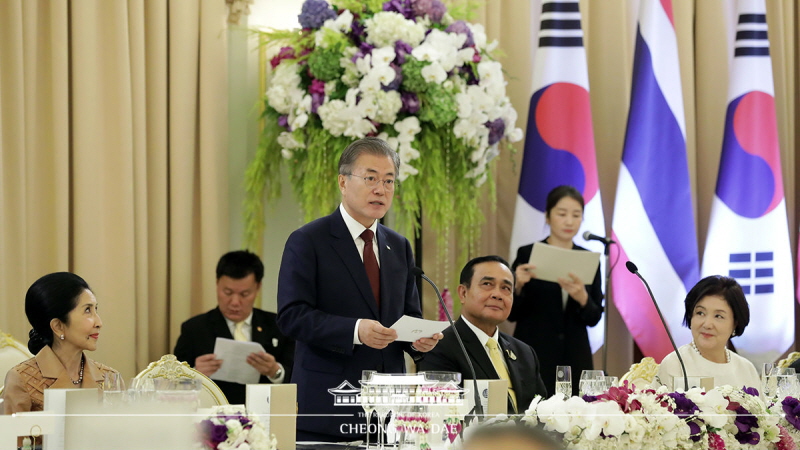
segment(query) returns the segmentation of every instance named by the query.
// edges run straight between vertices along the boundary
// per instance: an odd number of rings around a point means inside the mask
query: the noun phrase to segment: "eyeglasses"
[[[355,177],[363,179],[367,187],[371,189],[377,187],[379,183],[383,184],[385,190],[390,192],[394,191],[396,184],[395,179],[388,179],[380,180],[374,176],[360,176],[350,173],[344,175],[346,175]]]

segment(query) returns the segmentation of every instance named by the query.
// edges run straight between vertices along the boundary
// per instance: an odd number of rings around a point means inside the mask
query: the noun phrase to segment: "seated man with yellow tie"
[[[294,341],[281,334],[276,324],[276,315],[253,307],[260,288],[264,272],[263,264],[258,256],[248,251],[233,251],[221,256],[216,269],[218,307],[185,321],[181,327],[181,332],[173,352],[179,361],[184,361],[210,378],[224,362],[213,354],[216,337],[261,343],[266,352],[252,353],[247,357],[247,363],[258,370],[261,375],[259,383],[289,383],[294,355]],[[231,382],[216,381],[231,404],[245,404],[245,385]]]
[[[519,340],[499,331],[498,325],[506,320],[511,310],[514,290],[514,275],[506,261],[498,256],[485,256],[471,259],[462,270],[457,291],[462,306],[461,316],[455,323],[476,373],[478,379],[506,379],[509,383],[508,414],[522,414],[536,395],[547,396],[547,392],[539,373],[539,361],[533,348]],[[418,362],[418,371],[432,370],[461,372],[463,378],[471,378],[470,369],[451,327],[444,331],[444,339]]]

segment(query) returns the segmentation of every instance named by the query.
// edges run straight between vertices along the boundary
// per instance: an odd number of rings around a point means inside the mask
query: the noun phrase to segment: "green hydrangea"
[[[317,31],[317,35],[322,37],[317,49],[324,48],[341,52],[349,43],[349,38],[344,34],[338,31],[324,27]]]
[[[334,81],[340,77],[344,70],[339,63],[340,53],[334,50],[328,49],[316,48],[311,54],[308,61],[309,69],[313,77],[325,82]]]
[[[438,128],[451,123],[457,118],[457,106],[454,95],[439,85],[435,84],[430,84],[426,92],[420,96],[420,109],[419,116],[420,120],[432,123]]]
[[[346,9],[356,13],[361,13],[363,10],[363,4],[362,0],[337,0],[332,3],[335,8],[340,11]]]
[[[384,0],[365,0],[363,2],[365,7],[368,12],[374,13],[378,12],[383,11],[383,6]]]
[[[423,68],[430,63],[417,60],[409,55],[401,68],[403,77],[402,86],[403,90],[416,93],[424,93],[428,88],[428,84],[421,73],[422,68]]]

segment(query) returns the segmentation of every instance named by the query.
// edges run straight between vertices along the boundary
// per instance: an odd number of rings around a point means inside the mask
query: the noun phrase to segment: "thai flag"
[[[578,0],[546,0],[542,4],[538,46],[534,57],[533,94],[531,98],[524,151],[510,249],[512,260],[519,247],[544,239],[550,233],[545,221],[545,203],[548,192],[559,185],[572,185],[581,192],[586,202],[583,221],[579,236],[586,230],[599,235],[606,235],[598,179],[589,95],[588,74]],[[592,351],[596,351],[603,343],[603,326],[588,327]],[[577,244],[602,253],[603,245],[597,241],[585,242],[579,237]]]
[[[782,176],[765,5],[763,0],[738,0],[735,48],[733,53],[720,166],[712,209],[702,268],[703,275],[722,275],[734,277],[742,286],[750,307],[750,323],[742,336],[733,341],[739,353],[756,363],[774,361],[792,345],[794,336],[793,270]]]
[[[689,331],[681,326],[684,309],[683,302],[688,291],[698,280],[699,272],[698,252],[686,150],[686,137],[676,34],[670,0],[643,0],[640,7],[636,39],[630,107],[612,225],[613,237],[618,243],[618,253],[612,249],[611,261],[619,264],[611,276],[613,300],[634,339],[644,354],[659,361],[673,349],[645,288],[637,277],[620,266],[628,260],[633,261],[650,284],[677,344],[689,342],[691,338]]]

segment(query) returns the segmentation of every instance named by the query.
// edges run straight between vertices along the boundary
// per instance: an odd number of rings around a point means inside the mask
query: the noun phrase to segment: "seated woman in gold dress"
[[[97,312],[97,300],[86,282],[79,276],[65,271],[42,276],[28,289],[25,300],[25,311],[32,328],[29,334],[28,348],[36,356],[10,369],[5,378],[2,404],[5,414],[28,411],[43,411],[44,388],[97,388],[102,386],[106,372],[117,372],[109,367],[85,357],[84,351],[95,351],[103,322]]]

